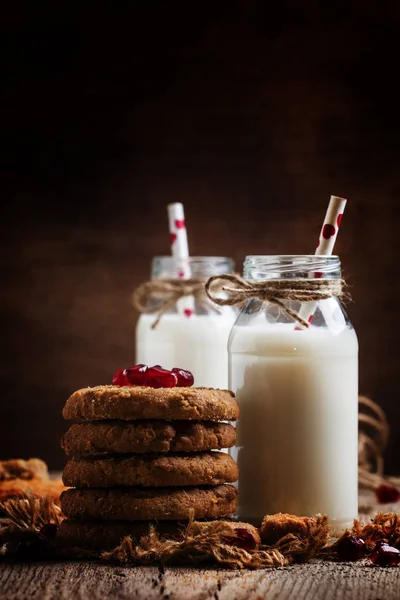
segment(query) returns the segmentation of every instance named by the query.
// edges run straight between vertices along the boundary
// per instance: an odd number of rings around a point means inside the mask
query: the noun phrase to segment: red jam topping
[[[112,381],[113,385],[122,386],[130,385],[124,373],[125,373],[125,369],[120,368],[116,371],[113,376]]]
[[[176,387],[178,383],[178,379],[176,375],[171,371],[162,368],[158,366],[148,368],[146,375],[147,375],[147,381],[146,385],[150,387],[156,388],[167,387]]]
[[[191,372],[189,371],[178,368],[173,368],[172,371],[176,376],[177,378],[177,386],[182,387],[188,387],[192,386],[194,382],[194,378]]]
[[[126,369],[118,369],[111,380],[113,384],[119,386],[146,386],[155,388],[172,387],[189,387],[193,385],[194,379],[192,373],[184,369],[176,368],[169,370],[163,368],[159,365],[155,365],[151,367],[143,364],[139,364]]]
[[[148,368],[147,365],[139,364],[124,370],[123,373],[128,383],[124,385],[146,385]]]

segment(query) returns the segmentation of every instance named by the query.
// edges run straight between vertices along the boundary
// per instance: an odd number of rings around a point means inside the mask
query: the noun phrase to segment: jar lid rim
[[[232,258],[227,256],[192,256],[192,255],[187,258],[191,261],[205,260],[212,261],[219,260],[228,261],[232,261]],[[153,257],[153,260],[168,260],[173,261],[180,260],[170,255],[157,255]]]
[[[340,256],[336,255],[332,255],[300,254],[280,254],[274,255],[247,255],[245,260],[250,259],[292,259],[296,258],[305,259],[316,259],[320,260],[322,259],[331,260],[338,260]]]

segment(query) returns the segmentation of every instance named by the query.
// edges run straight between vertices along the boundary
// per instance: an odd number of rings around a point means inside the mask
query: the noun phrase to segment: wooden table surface
[[[221,569],[166,568],[162,571],[157,567],[119,567],[90,562],[28,563],[24,564],[0,563],[0,600],[48,600],[56,599],[93,600],[110,598],[123,599],[133,598],[175,600],[242,600],[246,599],[289,600],[400,600],[400,566],[386,569],[373,566],[368,559],[355,563],[334,563],[318,561],[281,568],[271,568],[254,571],[236,571]],[[377,506],[372,493],[366,492],[360,495],[360,514],[364,522],[379,510],[400,512],[400,504]]]
[[[205,570],[182,568],[166,568],[163,574],[155,567],[122,568],[92,563],[70,563],[4,564],[0,566],[0,597],[4,600],[22,600],[34,598],[40,600],[64,599],[87,600],[111,598],[124,599],[133,598],[175,600],[239,600],[264,598],[270,600],[304,600],[308,599],[335,600],[400,600],[400,567],[384,569],[370,566],[367,561],[357,565],[315,562],[303,565],[253,571]]]

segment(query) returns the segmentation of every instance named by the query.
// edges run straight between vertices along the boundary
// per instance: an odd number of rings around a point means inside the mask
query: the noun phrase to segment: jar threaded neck
[[[280,279],[304,279],[312,277],[317,277],[325,279],[340,279],[341,275],[341,264],[338,256],[302,255],[248,255],[244,262],[244,278],[251,280]]]

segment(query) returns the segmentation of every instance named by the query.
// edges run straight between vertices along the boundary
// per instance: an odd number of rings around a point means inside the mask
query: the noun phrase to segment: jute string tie
[[[209,298],[219,306],[228,306],[239,305],[250,299],[257,299],[263,302],[267,301],[278,306],[302,326],[309,327],[309,323],[302,318],[299,314],[286,305],[284,301],[291,300],[304,302],[324,300],[335,296],[339,298],[343,297],[345,283],[343,279],[280,279],[257,281],[249,281],[235,274],[223,274],[209,278],[205,286],[205,290]],[[234,285],[231,286],[225,285],[226,281]],[[223,296],[218,295],[223,292]]]
[[[208,299],[205,293],[205,279],[197,278],[182,280],[171,278],[161,278],[146,282],[138,286],[133,292],[132,301],[135,309],[142,313],[153,314],[157,314],[156,319],[152,325],[152,330],[157,326],[161,318],[165,313],[174,308],[176,304],[181,298],[191,296],[203,303],[207,305],[218,314],[219,311]]]
[[[372,489],[376,488],[387,481],[384,475],[384,453],[387,443],[389,435],[389,427],[386,416],[381,407],[368,397],[364,396],[359,396],[359,413],[358,417],[359,421],[358,450],[359,482],[363,485]]]

